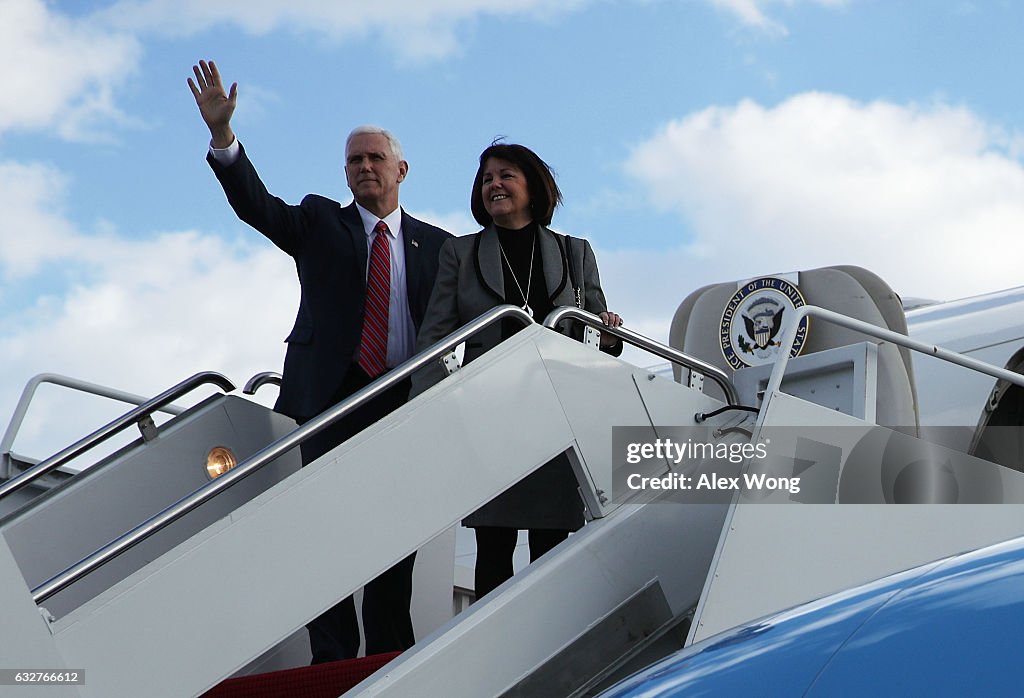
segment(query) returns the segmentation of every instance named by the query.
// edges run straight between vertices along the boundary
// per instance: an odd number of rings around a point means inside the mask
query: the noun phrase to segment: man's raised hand
[[[187,82],[199,108],[201,115],[211,132],[213,148],[226,148],[234,141],[234,135],[229,123],[237,103],[237,83],[232,84],[229,91],[225,91],[217,66],[212,60],[208,62],[200,60],[198,65],[193,66],[195,81],[189,77]]]

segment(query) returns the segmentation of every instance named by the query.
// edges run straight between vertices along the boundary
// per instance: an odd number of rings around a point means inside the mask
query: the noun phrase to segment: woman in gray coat
[[[593,250],[587,241],[558,234],[546,227],[562,197],[548,165],[529,149],[519,144],[494,143],[483,151],[470,198],[474,217],[485,229],[473,235],[448,239],[441,249],[437,278],[417,340],[421,350],[495,306],[506,303],[521,306],[539,322],[556,306],[576,306],[578,297],[584,309],[599,315],[607,326],[620,326],[621,317],[608,311]],[[475,590],[478,599],[513,575],[512,558],[519,529],[529,529],[531,563],[583,525],[583,506],[568,459],[562,454],[471,515],[462,523],[476,530],[477,548]],[[518,325],[494,325],[467,342],[464,359],[466,364],[518,330]],[[425,371],[414,377],[414,395],[440,379],[442,373]],[[604,333],[601,348],[617,355],[621,350],[621,342]]]

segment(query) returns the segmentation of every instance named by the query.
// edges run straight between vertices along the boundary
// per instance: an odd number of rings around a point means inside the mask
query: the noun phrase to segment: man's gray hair
[[[386,138],[390,146],[392,153],[399,162],[404,159],[401,145],[398,139],[389,131],[381,127],[373,125],[362,125],[353,129],[347,137],[345,149],[347,154],[349,144],[354,137],[360,135],[380,135]]]

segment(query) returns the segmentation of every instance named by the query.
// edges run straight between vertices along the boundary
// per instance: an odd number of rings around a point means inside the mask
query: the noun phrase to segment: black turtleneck
[[[528,304],[534,312],[534,319],[540,322],[553,308],[545,283],[539,241],[539,226],[532,222],[522,229],[509,229],[495,225],[501,248],[504,252],[502,263],[506,302],[521,307],[524,303],[523,293],[527,294],[529,298]]]

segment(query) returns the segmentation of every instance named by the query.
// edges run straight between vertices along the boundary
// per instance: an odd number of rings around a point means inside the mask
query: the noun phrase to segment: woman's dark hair
[[[550,225],[555,207],[561,203],[562,195],[555,181],[550,167],[530,149],[520,144],[493,143],[480,154],[479,167],[474,180],[471,193],[471,210],[476,221],[485,228],[493,223],[492,219],[484,207],[482,195],[482,185],[483,173],[486,161],[491,158],[499,158],[515,165],[525,174],[531,206],[531,213],[533,221],[542,225]]]

